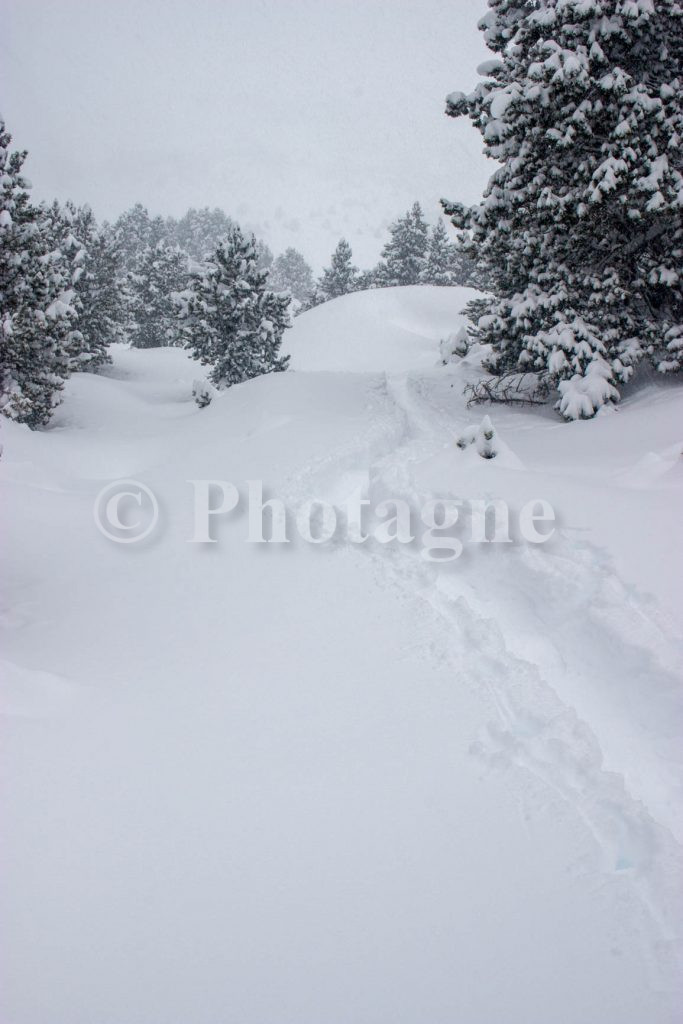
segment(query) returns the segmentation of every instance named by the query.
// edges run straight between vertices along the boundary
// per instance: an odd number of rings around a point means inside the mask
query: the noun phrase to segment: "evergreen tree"
[[[484,290],[488,290],[486,275],[478,269],[476,261],[460,239],[450,245],[451,269],[451,275],[452,285],[470,286]]]
[[[64,295],[68,294],[69,316],[69,326],[63,331],[62,344],[66,356],[68,373],[80,370],[85,362],[85,340],[79,329],[81,305],[78,299],[76,285],[82,273],[84,253],[81,246],[73,234],[71,224],[71,210],[61,206],[55,199],[51,204],[41,203],[39,208],[41,217],[41,230],[49,255],[46,259],[54,269],[58,267]]]
[[[305,304],[314,287],[314,283],[312,271],[305,259],[296,249],[290,247],[275,259],[269,271],[268,282],[270,288],[277,292],[289,291],[293,298],[300,304]]]
[[[193,259],[198,262],[210,257],[220,242],[226,239],[234,223],[220,208],[211,209],[207,207],[202,209],[190,208],[179,221],[167,218],[167,237],[188,254]]]
[[[187,257],[178,247],[160,241],[154,246],[149,246],[144,249],[137,261],[135,272],[129,275],[129,310],[131,322],[129,333],[131,343],[134,347],[147,348],[166,346],[181,343],[176,315],[175,294],[184,291],[188,280]]]
[[[355,290],[359,291],[375,289],[375,288],[379,287],[377,276],[376,268],[368,270],[362,271],[357,276]]]
[[[438,285],[443,286],[454,284],[454,265],[453,246],[450,242],[443,222],[440,219],[433,229],[429,238],[426,256],[420,277],[420,282],[424,284]]]
[[[255,247],[257,267],[262,270],[267,270],[269,271],[273,263],[273,254],[268,245],[264,242],[256,238]]]
[[[205,207],[201,209],[191,208],[178,220],[168,216],[165,222],[165,238],[169,244],[174,244],[181,248],[194,261],[200,263],[212,257],[218,245],[226,240],[231,230],[236,226],[236,222],[221,209]],[[273,254],[267,245],[259,239],[255,244],[259,269],[269,269],[273,262]]]
[[[67,341],[75,314],[72,304],[73,294],[69,287],[68,270],[59,251],[53,250],[44,211],[31,203],[28,183],[21,174],[26,152],[10,152],[11,137],[0,118],[0,407],[5,416],[35,428],[48,422],[69,371]]]
[[[130,210],[121,215],[114,224],[112,230],[119,250],[123,276],[135,272],[137,263],[145,249],[155,247],[159,242],[167,239],[169,232],[168,225],[159,217],[151,218],[147,210],[143,205],[138,203]]]
[[[49,209],[47,217],[53,237],[53,244],[67,261],[76,319],[69,337],[70,370],[95,370],[111,360],[107,351],[109,345],[124,338],[126,294],[120,275],[120,255],[114,239],[98,228],[94,215],[88,205],[80,208],[69,202],[62,209],[55,201]]]
[[[683,64],[683,11],[677,0],[526,0],[489,0],[490,13],[479,23],[488,45],[500,57],[479,69],[486,77],[469,97],[455,92],[446,101],[450,116],[468,115],[483,135],[486,154],[502,165],[489,182],[483,202],[474,208],[445,204],[457,227],[471,230],[470,248],[495,297],[486,303],[475,332],[480,341],[493,346],[487,367],[498,380],[504,396],[507,375],[531,374],[537,395],[557,386],[560,412],[568,419],[591,416],[605,403],[619,400],[618,384],[626,381],[644,351],[661,371],[680,369],[683,340],[683,193],[681,75]]]
[[[219,244],[211,260],[201,267],[194,268],[190,285],[179,299],[179,316],[187,346],[202,363],[211,367],[209,381],[220,390],[263,374],[285,370],[289,359],[279,354],[284,329],[289,326],[289,296],[276,294],[266,287],[267,271],[259,269],[254,237],[246,240],[238,226],[233,226],[224,243]]]
[[[356,289],[358,270],[352,263],[352,250],[346,239],[341,239],[332,255],[330,267],[324,269],[323,274],[317,284],[315,300],[312,304],[316,304],[350,293]]]
[[[391,236],[389,242],[384,246],[380,263],[377,269],[379,283],[384,287],[420,284],[427,257],[429,229],[421,210],[420,204],[416,202],[410,210],[390,227]]]
[[[98,227],[92,211],[88,206],[70,209],[73,234],[83,255],[79,259],[79,273],[74,285],[79,305],[77,326],[83,337],[88,369],[94,369],[111,360],[106,350],[112,343],[121,341],[125,338],[126,292],[120,275],[121,267],[121,253],[115,237]]]

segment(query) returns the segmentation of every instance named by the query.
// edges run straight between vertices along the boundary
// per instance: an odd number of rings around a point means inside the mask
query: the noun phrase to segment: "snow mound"
[[[462,311],[466,304],[479,294],[473,289],[460,287],[410,286],[357,292],[325,303],[297,317],[292,329],[285,334],[283,348],[291,357],[290,369],[301,371],[400,372],[431,369],[440,360],[440,340],[455,332],[465,321]]]
[[[623,471],[618,476],[619,482],[624,486],[642,489],[646,489],[658,485],[664,485],[672,482],[672,478],[675,474],[679,474],[683,465],[683,441],[680,441],[658,452],[650,451],[639,459],[635,465]]]

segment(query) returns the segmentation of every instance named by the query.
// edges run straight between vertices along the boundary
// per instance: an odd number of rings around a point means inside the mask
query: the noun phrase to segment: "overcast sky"
[[[0,103],[16,146],[30,150],[26,169],[37,197],[88,202],[100,218],[112,218],[139,200],[154,213],[180,215],[190,206],[220,206],[266,240],[276,252],[294,244],[319,269],[343,234],[350,240],[358,264],[368,266],[378,257],[388,223],[418,198],[432,221],[437,217],[440,196],[475,202],[493,168],[482,156],[479,134],[465,121],[448,119],[443,112],[447,92],[475,87],[477,65],[488,56],[475,25],[486,9],[485,0],[58,0],[3,0],[1,17]]]

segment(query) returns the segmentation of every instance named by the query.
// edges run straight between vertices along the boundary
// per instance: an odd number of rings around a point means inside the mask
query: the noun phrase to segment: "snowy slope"
[[[487,462],[453,444],[464,427],[484,415],[463,405],[462,384],[477,372],[473,356],[446,368],[438,365],[438,340],[456,327],[466,293],[453,289],[393,289],[344,297],[299,317],[287,340],[293,371],[238,386],[200,412],[190,400],[191,381],[201,372],[181,351],[118,351],[106,377],[73,377],[52,429],[36,435],[8,423],[2,429],[4,734],[2,913],[13,941],[5,957],[2,1018],[15,1024],[238,1024],[382,1022],[477,1024],[656,1024],[675,1020],[680,972],[681,652],[672,613],[682,594],[670,555],[682,504],[680,389],[650,385],[592,423],[560,424],[549,411],[492,410],[503,451]],[[427,564],[416,546],[333,544],[247,545],[246,481],[258,479],[292,508],[312,497],[338,503],[362,483],[370,497],[499,496],[516,508],[531,497],[553,502],[560,529],[547,545],[480,545],[448,565]],[[153,489],[160,504],[160,531],[139,546],[111,544],[94,528],[92,502],[105,482],[131,476]],[[192,479],[232,480],[243,494],[237,511],[214,525],[215,546],[192,545]]]
[[[454,325],[460,321],[459,312],[477,293],[469,288],[442,288],[431,285],[366,291],[345,296],[315,308],[296,319],[294,328],[285,335],[284,347],[291,357],[291,369],[309,371],[401,372],[432,369],[439,358],[439,341],[454,331]]]

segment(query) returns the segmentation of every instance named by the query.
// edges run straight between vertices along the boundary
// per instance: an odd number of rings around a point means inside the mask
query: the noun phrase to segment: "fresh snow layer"
[[[432,369],[439,362],[439,341],[454,331],[461,318],[460,311],[477,294],[473,289],[429,286],[410,287],[373,290],[343,296],[315,308],[297,318],[293,329],[285,335],[283,348],[291,357],[290,368],[295,371],[343,371],[389,373]]]
[[[204,371],[178,350],[134,351],[119,347],[106,373],[72,377],[52,427],[40,433],[5,423],[0,478],[4,524],[2,907],[6,935],[0,1017],[12,1024],[247,1024],[379,1022],[477,1024],[662,1024],[675,1020],[681,997],[681,660],[674,615],[683,595],[674,560],[683,488],[680,387],[650,382],[626,395],[620,410],[585,423],[562,424],[550,410],[467,409],[461,390],[477,373],[477,352],[444,367],[438,342],[459,328],[467,289],[416,288],[366,292],[336,300],[299,317],[287,338],[293,370],[233,388],[199,411],[190,394]],[[554,504],[558,529],[549,543],[470,546],[448,566],[425,563],[418,548],[336,542],[316,547],[295,539],[287,546],[246,544],[246,480],[259,480],[293,509],[312,497],[339,503],[362,484],[374,506],[383,498],[501,497],[515,510],[532,497]],[[92,507],[100,488],[119,477],[137,479],[155,491],[160,507],[159,532],[138,546],[111,544],[94,527]],[[239,509],[213,524],[216,545],[192,545],[192,478],[232,481],[243,494]],[[496,459],[454,442],[489,414],[495,428]]]

